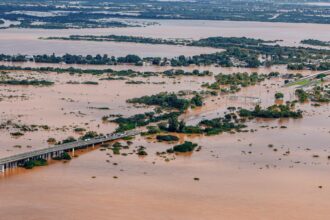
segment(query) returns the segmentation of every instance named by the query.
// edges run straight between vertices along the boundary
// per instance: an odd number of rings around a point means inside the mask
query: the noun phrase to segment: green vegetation
[[[128,36],[112,35],[108,35],[104,36],[104,35],[99,36],[93,35],[71,35],[68,37],[52,37],[42,38],[40,39],[49,40],[61,40],[82,41],[95,41],[100,42],[104,41],[117,42],[128,42],[133,43],[154,44],[162,44],[173,45],[184,44],[190,41],[185,40],[177,39],[168,39],[154,38],[142,37]]]
[[[190,100],[190,104],[191,106],[195,106],[199,107],[203,105],[203,100],[202,96],[201,96],[198,94],[197,94]]]
[[[291,83],[288,83],[287,86],[304,86],[310,83],[312,81],[309,79],[304,79],[302,80],[298,80]]]
[[[183,70],[175,70],[171,69],[173,70],[167,70],[162,73],[163,75],[168,76],[212,76],[213,74],[213,73],[207,70],[204,71],[194,70],[192,72],[188,72]]]
[[[330,90],[325,86],[314,86],[311,90],[307,91],[306,91],[302,89],[296,89],[295,93],[298,98],[299,101],[301,102],[305,102],[309,100],[314,101],[312,102],[326,103],[330,102]]]
[[[167,150],[168,153],[174,153],[172,152],[182,153],[191,152],[199,145],[194,143],[193,143],[189,141],[185,141],[183,144],[177,145],[176,145],[172,148]]]
[[[308,99],[308,94],[302,89],[297,89],[295,92],[296,96],[298,96],[298,100],[301,102],[306,102]]]
[[[216,135],[224,132],[239,131],[243,128],[247,126],[238,122],[236,114],[226,114],[224,118],[220,118],[222,117],[206,120],[201,121],[199,125],[204,128],[203,131],[206,135]]]
[[[26,86],[24,85],[41,86],[49,86],[54,84],[55,83],[50,81],[44,80],[6,80],[4,81],[0,81],[0,84],[9,85],[22,85]]]
[[[176,132],[182,129],[183,128],[179,129],[179,123],[178,118],[175,114],[175,116],[169,117],[168,122],[168,127],[164,129],[170,132]]]
[[[120,155],[120,150],[124,148],[124,146],[119,142],[117,142],[113,144],[111,149],[112,149],[114,155]]]
[[[89,131],[87,132],[82,136],[79,138],[82,140],[91,139],[99,136],[99,134],[97,132],[93,131]]]
[[[284,98],[284,94],[280,92],[276,92],[274,96],[275,96],[275,99],[283,99]]]
[[[190,134],[198,134],[215,135],[224,132],[230,132],[234,130],[239,131],[246,126],[242,124],[237,120],[237,116],[233,114],[234,115],[226,115],[223,119],[222,117],[216,118],[209,120],[205,120],[201,121],[198,125],[194,126],[190,125],[187,126],[183,121],[178,121],[178,118],[175,116],[173,116],[168,119],[168,123],[164,125],[162,124],[159,125],[159,129],[164,131],[181,133]]]
[[[146,148],[142,146],[139,146],[138,150],[137,151],[137,155],[142,156],[147,156],[148,155],[146,151],[145,150]]]
[[[86,131],[86,129],[84,128],[77,127],[79,128],[75,128],[74,131],[75,132],[82,132]]]
[[[24,134],[20,132],[13,132],[9,134],[13,135],[11,136],[18,137],[25,135]]]
[[[48,138],[47,141],[47,143],[51,144],[55,144],[56,143],[56,139],[51,137],[52,138]]]
[[[142,58],[132,55],[128,55],[128,57],[113,58],[109,59],[105,54],[103,57],[99,55],[95,57],[88,55],[88,57],[73,57],[69,55],[64,55],[67,57],[57,57],[41,59],[38,57],[34,58],[41,62],[45,60],[51,60],[65,62],[69,59],[69,62],[80,63],[89,63],[113,65],[117,63],[133,63],[136,65],[141,65],[145,62],[155,65],[187,66],[192,65],[218,65],[226,67],[238,66],[239,67],[249,67],[253,68],[261,66],[268,66],[280,64],[287,64],[288,69],[301,69],[324,70],[330,69],[330,63],[327,61],[330,54],[330,50],[298,47],[281,46],[274,43],[278,41],[268,41],[257,39],[242,37],[212,37],[196,40],[184,40],[180,39],[174,40],[143,38],[136,42],[142,42],[146,43],[150,42],[154,43],[158,42],[162,44],[173,44],[190,46],[209,47],[226,49],[224,51],[211,54],[203,54],[190,57],[183,56],[179,56],[171,59],[155,57]],[[124,36],[116,36],[122,40],[133,39],[136,37]],[[9,58],[21,61],[25,56],[9,57]],[[82,37],[80,39],[85,39],[92,36]],[[92,37],[97,39],[97,36]]]
[[[70,155],[66,152],[63,152],[60,156],[54,157],[51,159],[58,160],[71,160],[72,159]]]
[[[221,73],[216,76],[215,76],[217,83],[219,83],[221,85],[233,85],[245,87],[252,85],[254,85],[259,82],[264,80],[265,78],[265,76],[263,75],[259,75],[256,73],[249,74],[245,72],[243,73],[223,74]]]
[[[271,43],[275,43],[278,41],[265,41],[260,39],[256,39],[243,37],[211,37],[203,39],[198,40],[178,39],[164,39],[160,38],[138,37],[133,36],[111,35],[104,36],[92,35],[71,35],[68,37],[54,37],[40,38],[46,40],[61,40],[84,41],[102,41],[125,42],[137,43],[150,44],[155,44],[178,45],[192,46],[203,47],[226,48],[234,46],[241,46],[250,45],[257,46],[260,44]]]
[[[80,84],[93,85],[98,85],[99,83],[98,82],[90,81],[85,81]]]
[[[243,117],[256,118],[301,118],[302,116],[302,111],[299,110],[295,111],[292,110],[291,103],[286,104],[288,105],[273,105],[265,109],[263,109],[258,105],[256,106],[254,110],[240,109],[239,112],[239,116]]]
[[[191,102],[189,100],[180,98],[175,94],[173,93],[169,93],[163,92],[165,93],[161,93],[154,95],[148,96],[144,96],[139,98],[135,98],[127,100],[128,103],[135,103],[149,105],[156,105],[163,108],[169,108],[176,109],[180,111],[182,111],[186,110],[189,106]],[[200,98],[196,98],[196,99],[193,104],[199,104]]]
[[[161,142],[163,141],[168,142],[177,141],[180,139],[176,136],[172,135],[158,135],[157,134],[156,139]]]
[[[148,131],[142,135],[150,135],[159,133],[162,131],[156,126],[147,126]]]
[[[34,60],[35,62],[46,63],[88,64],[95,65],[105,65],[128,64],[132,64],[140,66],[145,63],[162,66],[167,65],[176,66],[203,65],[219,65],[225,67],[246,67],[255,68],[261,66],[268,66],[282,64],[287,64],[289,69],[302,69],[325,70],[330,69],[330,64],[327,60],[330,55],[330,50],[298,47],[291,47],[269,44],[269,42],[258,39],[244,38],[235,38],[211,37],[194,41],[187,45],[196,46],[203,46],[219,48],[224,48],[225,51],[208,54],[203,54],[187,57],[183,55],[169,59],[169,58],[150,57],[142,58],[136,55],[132,54],[122,57],[110,57],[107,55],[76,55],[66,54],[62,56],[50,55],[35,55],[32,59],[24,55],[10,55],[0,54],[0,61],[24,62]],[[192,75],[209,75],[208,72],[201,73],[192,71]],[[182,71],[180,74],[189,74]],[[173,71],[165,73],[173,74]]]
[[[305,39],[307,40],[302,40],[301,43],[304,44],[316,46],[330,46],[330,41],[322,41],[314,39]]]
[[[22,165],[20,165],[26,169],[31,169],[37,166],[46,166],[48,164],[47,161],[47,160],[39,158],[39,159],[31,160],[24,162],[24,164]]]
[[[212,83],[213,84],[206,83],[202,85],[202,86],[212,90],[221,90],[221,92],[228,93],[233,93],[237,92],[243,87],[254,85],[264,80],[268,77],[273,77],[274,73],[270,73],[268,76],[261,74],[254,73],[250,74],[245,72],[241,73],[240,72],[236,73],[230,74],[225,74],[221,73],[215,76],[216,82]]]
[[[58,144],[64,144],[73,142],[78,141],[73,137],[71,136],[63,140],[61,140],[63,141],[56,144],[60,145]]]
[[[17,70],[43,72],[69,73],[72,74],[88,74],[97,75],[108,74],[107,77],[100,78],[100,80],[126,80],[128,76],[129,78],[138,77],[148,77],[162,75],[170,77],[179,76],[201,76],[199,77],[207,76],[211,76],[213,73],[209,71],[204,71],[194,70],[191,72],[180,70],[167,70],[163,72],[142,72],[130,70],[131,69],[125,70],[118,70],[118,71],[111,69],[104,69],[100,70],[96,69],[84,69],[69,67],[71,68],[62,68],[46,67],[34,68],[30,67],[8,66],[0,65],[0,70],[6,71]]]
[[[275,43],[278,41],[267,41],[260,39],[256,39],[244,37],[209,37],[207,38],[202,39],[194,41],[193,41],[188,45],[195,46],[206,47],[223,48],[227,48],[239,46],[240,47],[253,46],[257,46],[261,44],[270,43]]]
[[[174,112],[161,114],[157,114],[153,112],[146,112],[148,113],[141,114],[137,114],[127,118],[121,117],[118,118],[111,121],[116,123],[120,126],[115,131],[120,132],[134,129],[137,127],[147,126],[148,124],[157,122],[167,120],[172,117],[176,117],[180,114],[178,112]]]
[[[309,92],[309,96],[311,100],[311,101],[315,102],[326,103],[330,102],[330,90],[325,86],[316,86]]]

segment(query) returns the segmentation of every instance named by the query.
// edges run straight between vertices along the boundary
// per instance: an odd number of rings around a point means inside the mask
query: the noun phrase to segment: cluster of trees
[[[177,112],[166,113],[158,115],[156,113],[152,112],[146,112],[148,113],[141,114],[137,114],[126,118],[121,116],[111,121],[117,123],[119,127],[115,131],[120,132],[134,129],[137,127],[145,126],[151,123],[160,122],[158,121],[168,120],[169,118],[176,117],[180,114]]]
[[[309,45],[318,46],[330,46],[330,41],[322,41],[314,39],[304,39],[306,40],[302,40],[300,43]]]
[[[158,135],[157,134],[156,139],[161,142],[164,141],[168,142],[179,141],[179,138],[177,136],[171,135]]]
[[[181,153],[192,152],[197,146],[198,148],[198,144],[188,141],[186,141],[182,144],[176,145],[174,147],[167,150],[167,153]]]
[[[273,77],[278,76],[277,74],[273,72],[268,75],[268,76],[261,74],[254,73],[250,74],[245,72],[242,73],[241,72],[230,74],[225,74],[221,73],[215,76],[216,82],[212,83],[213,84],[206,83],[201,86],[214,90],[221,90],[221,92],[226,93],[234,93],[238,91],[243,87],[254,85],[259,82],[263,81],[267,77]],[[222,89],[221,86],[226,86]]]
[[[148,44],[156,44],[177,45],[181,45],[189,43],[191,41],[180,39],[164,39],[160,38],[140,37],[133,36],[115,35],[71,35],[68,37],[51,37],[43,38],[41,39],[50,40],[63,40],[84,41],[96,41],[100,42],[104,41],[121,42],[139,43]]]
[[[278,99],[283,99],[284,98],[284,94],[280,92],[276,92],[274,96],[276,98],[274,99],[280,100]]]
[[[215,65],[219,65],[225,67],[230,67],[234,66],[234,65],[230,59],[230,56],[226,54],[223,52],[215,52],[217,53],[196,55],[191,57],[187,57],[183,55],[170,59],[170,65],[176,67],[176,66],[180,66],[199,65],[197,66],[206,65],[210,65],[214,64]],[[163,61],[165,62],[161,62],[160,65],[166,65],[166,60]]]
[[[93,131],[90,131],[86,132],[82,137],[81,135],[80,139],[83,140],[94,138],[99,136],[99,134],[97,132]]]
[[[71,160],[72,159],[70,155],[66,152],[63,152],[60,156],[54,157],[51,159],[58,160]]]
[[[238,85],[244,87],[251,86],[249,85],[254,85],[259,82],[263,81],[265,79],[265,75],[259,74],[255,72],[251,74],[250,74],[246,72],[241,73],[240,72],[236,73],[228,74],[223,74],[221,73],[215,76],[216,82],[220,84],[221,85]]]
[[[330,62],[322,61],[324,62],[308,63],[304,62],[302,63],[291,63],[287,65],[287,68],[291,70],[305,70],[303,69],[314,70],[323,71],[330,70]]]
[[[258,39],[244,38],[234,38],[214,37],[212,38],[207,38],[195,41],[191,45],[207,46],[226,49],[225,51],[208,54],[203,54],[192,56],[180,56],[169,59],[170,58],[150,57],[142,58],[136,55],[128,55],[124,57],[117,57],[105,55],[98,55],[94,56],[90,55],[76,55],[66,54],[62,56],[50,55],[35,55],[33,58],[22,55],[11,56],[2,54],[0,57],[0,61],[26,61],[35,60],[35,62],[50,63],[86,64],[103,65],[113,65],[125,63],[137,65],[141,65],[145,62],[160,66],[169,65],[176,67],[178,66],[201,65],[217,65],[225,67],[240,66],[255,68],[263,65],[268,66],[279,64],[287,64],[289,69],[301,69],[305,68],[322,70],[330,68],[327,60],[330,55],[330,50],[298,47],[292,47],[264,44],[268,42]]]
[[[52,72],[61,73],[80,74],[87,74],[98,75],[110,73],[114,73],[117,71],[110,69],[101,69],[103,70],[95,69],[83,69],[71,67],[67,68],[47,67],[40,67],[36,68],[32,67],[10,66],[0,65],[0,70],[6,71],[15,70],[33,71],[42,72]],[[133,71],[131,70],[126,70],[129,71]]]
[[[256,118],[300,118],[302,117],[302,113],[301,109],[296,111],[292,110],[291,103],[287,103],[286,105],[272,105],[265,109],[262,108],[258,105],[255,106],[254,110],[240,109],[239,112],[239,116],[243,117]]]
[[[54,84],[55,83],[50,81],[44,80],[18,80],[12,79],[10,80],[4,80],[0,81],[0,84],[9,85],[24,85],[41,86],[49,86]]]
[[[213,119],[208,120],[204,120],[199,123],[199,125],[203,127],[203,132],[207,135],[216,135],[223,132],[229,132],[235,130],[235,131],[239,131],[247,126],[241,123],[240,123],[235,114],[226,114],[224,118],[221,117]]]
[[[320,62],[317,61],[324,59],[330,55],[330,51],[325,49],[321,49],[297,47],[280,46],[279,44],[273,45],[278,41],[267,41],[260,39],[241,37],[210,37],[197,40],[191,40],[177,39],[173,40],[126,36],[118,36],[114,35],[108,36],[94,36],[89,35],[85,36],[72,36],[68,38],[59,38],[61,39],[90,40],[111,39],[117,41],[126,42],[170,44],[205,47],[222,48],[226,49],[226,51],[217,53],[196,55],[191,57],[179,56],[171,59],[155,57],[126,59],[122,57],[117,62],[120,63],[133,63],[137,65],[142,65],[141,60],[157,65],[185,66],[192,65],[210,65],[212,64],[226,67],[237,66],[244,66],[254,68],[263,65],[270,66],[276,64],[287,64],[289,69],[294,69],[298,70],[303,68],[319,70],[329,69],[329,65],[326,61]],[[329,42],[308,39],[301,42],[322,46],[329,45]],[[116,58],[111,62],[116,63]],[[263,63],[260,58],[260,57],[264,58]]]
[[[186,125],[184,121],[182,120],[179,121],[177,116],[174,116],[169,118],[167,123],[166,124],[162,123],[158,124],[159,130],[160,131],[175,132],[179,133],[192,134],[198,134],[215,135],[224,132],[229,132],[234,130],[239,131],[243,128],[246,127],[245,125],[240,123],[236,116],[233,116],[229,114],[222,118],[223,117],[216,118],[209,120],[204,120],[195,126],[190,125]]]
[[[34,55],[33,57],[29,57],[25,55],[10,55],[0,54],[0,61],[24,62],[30,61],[34,61],[38,63],[58,63],[75,64],[79,64],[102,65],[115,65],[119,63],[125,63],[129,64],[142,65],[142,58],[136,55],[128,55],[124,57],[117,57],[111,56],[110,58],[107,54],[102,55],[98,54],[94,56],[92,55],[78,55],[66,54],[62,56],[58,56],[54,54],[48,55],[47,54],[41,55]]]
[[[299,101],[301,102],[305,102],[309,100],[309,99],[314,102],[318,102],[325,103],[330,102],[330,90],[325,86],[315,86],[315,87],[310,90],[311,91],[306,91],[302,89],[296,89],[295,93],[298,98]]]
[[[153,76],[162,75],[170,77],[175,76],[201,76],[199,77],[207,76],[211,76],[214,74],[210,71],[206,70],[204,71],[194,70],[190,72],[179,69],[175,70],[174,69],[168,70],[161,72],[155,72],[145,71],[147,72],[134,71],[130,69],[124,70],[102,69],[83,69],[71,67],[67,68],[47,67],[34,68],[30,67],[10,66],[0,65],[0,70],[6,71],[17,70],[44,72],[68,73],[73,74],[88,74],[97,75],[108,74],[111,76],[99,79],[102,80],[125,80],[125,77],[149,77]],[[113,77],[117,75],[119,77]]]
[[[308,100],[309,96],[307,92],[306,92],[302,89],[296,89],[295,92],[295,94],[298,98],[299,102],[306,102]]]
[[[257,39],[244,37],[207,37],[209,38],[205,38],[198,40],[193,41],[188,45],[195,46],[207,47],[222,48],[226,48],[239,46],[241,47],[245,47],[250,45],[257,46],[261,44],[270,43],[275,43],[278,41],[266,41],[261,39]]]
[[[167,70],[162,73],[163,75],[168,76],[211,76],[214,74],[211,71],[207,70],[204,71],[194,70],[191,72],[182,70],[178,70],[170,69],[172,70]]]
[[[310,97],[312,101],[317,102],[323,102],[325,103],[330,102],[330,92],[329,88],[326,88],[329,86],[315,86],[312,90],[310,94]]]
[[[12,55],[0,54],[0,61],[7,61],[18,62],[22,62],[31,61],[31,59],[29,59],[24,55]]]
[[[140,37],[133,36],[115,35],[71,35],[68,37],[54,37],[40,38],[46,40],[63,40],[86,41],[103,41],[126,42],[134,43],[151,44],[157,44],[176,45],[180,45],[202,47],[225,48],[236,47],[257,46],[261,44],[270,43],[275,43],[278,41],[266,41],[261,39],[257,39],[244,37],[210,37],[197,40],[179,39],[164,39],[160,38]]]
[[[46,166],[48,164],[47,161],[47,160],[40,158],[39,159],[31,160],[25,162],[21,165],[20,166],[25,168],[26,169],[32,169],[37,166]]]
[[[36,55],[33,57],[35,62],[46,63],[63,63],[61,62],[68,64],[81,64],[102,65],[114,65],[118,63],[123,63],[136,64],[138,65],[142,60],[139,56],[135,55],[128,55],[124,57],[119,57],[117,58],[113,56],[109,57],[109,56],[105,54],[103,56],[99,54],[94,56],[92,55],[85,55],[87,56],[80,55],[76,55],[66,54],[62,56],[56,56],[55,54],[49,55],[43,54],[45,55]]]
[[[170,108],[178,110],[181,112],[185,110],[190,106],[201,106],[203,105],[203,101],[201,96],[197,94],[190,100],[182,98],[179,98],[176,94],[172,93],[163,92],[155,95],[148,96],[144,96],[139,98],[135,98],[127,100],[128,103],[135,103],[149,105],[155,105],[164,108]]]
[[[224,67],[242,66],[254,68],[258,67],[262,65],[258,58],[259,54],[252,50],[248,50],[244,48],[234,47],[229,47],[223,52],[219,52],[208,54],[202,54],[189,57],[183,56],[183,55],[170,59],[169,62],[171,66],[180,66],[199,65],[197,66],[206,65],[218,65]],[[167,60],[163,59],[160,65],[166,65]],[[235,59],[239,61],[239,63],[236,63],[232,60]]]

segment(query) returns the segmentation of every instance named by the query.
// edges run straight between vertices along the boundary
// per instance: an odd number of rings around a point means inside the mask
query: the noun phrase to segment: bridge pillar
[[[0,166],[0,172],[5,172],[5,165],[3,164],[1,165]]]
[[[73,148],[72,148],[72,155],[73,157],[75,153],[75,149]]]

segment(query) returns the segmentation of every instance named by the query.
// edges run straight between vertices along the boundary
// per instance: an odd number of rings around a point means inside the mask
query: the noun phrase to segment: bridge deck
[[[27,160],[27,159],[60,151],[66,151],[78,148],[81,148],[110,141],[119,139],[131,136],[137,135],[139,132],[135,131],[128,131],[130,132],[111,134],[113,135],[103,137],[99,137],[88,140],[80,140],[73,142],[68,143],[54,146],[49,148],[41,149],[36,150],[19,154],[2,158],[0,158],[0,165],[20,161]]]

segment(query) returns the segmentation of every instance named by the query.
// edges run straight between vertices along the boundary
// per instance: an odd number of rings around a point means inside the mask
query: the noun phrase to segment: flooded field
[[[266,40],[284,40],[278,43],[282,45],[295,46],[300,45],[300,40],[313,38],[311,39],[327,40],[330,33],[328,25],[316,24],[301,24],[279,23],[255,22],[211,21],[185,20],[162,20],[156,22],[160,24],[158,25],[143,27],[117,28],[58,30],[20,29],[8,29],[0,30],[0,43],[1,53],[10,54],[25,54],[29,55],[40,54],[50,54],[55,53],[60,55],[65,53],[78,54],[89,54],[93,55],[98,54],[106,54],[114,56],[124,56],[128,54],[134,54],[145,57],[152,56],[171,57],[181,55],[195,55],[203,53],[209,53],[217,51],[216,49],[177,46],[140,44],[128,43],[102,42],[53,41],[39,40],[40,37],[79,35],[124,35],[163,38],[180,38],[197,39],[215,36],[232,37],[241,37],[260,38]]]
[[[270,72],[278,72],[284,74],[288,73],[291,74],[300,73],[304,75],[311,74],[315,73],[315,71],[309,70],[288,70],[285,65],[274,65],[270,67],[249,68],[239,67],[232,67],[208,66],[199,66],[193,65],[180,67],[148,65],[140,66],[126,64],[120,65],[91,65],[69,64],[54,64],[46,63],[24,62],[6,62],[0,61],[0,65],[9,66],[28,68],[28,67],[35,68],[49,67],[66,69],[71,67],[85,70],[92,69],[99,70],[112,69],[117,71],[124,70],[130,70],[142,72],[162,72],[167,70],[176,69],[180,69],[186,71],[190,71],[197,70],[202,71],[207,70],[211,71],[215,74],[222,73],[228,74],[236,72],[246,72],[251,73],[255,72],[259,74],[267,74]]]
[[[247,131],[227,133],[212,136],[179,134],[179,143],[191,141],[201,146],[200,151],[182,154],[159,155],[174,145],[156,141],[155,136],[136,136],[127,150],[123,149],[120,155],[116,155],[110,150],[100,146],[78,151],[70,162],[53,161],[47,166],[27,170],[22,168],[12,169],[5,173],[0,173],[0,219],[12,220],[61,219],[74,220],[105,219],[135,220],[150,219],[209,220],[230,219],[237,220],[276,219],[293,220],[304,219],[323,220],[328,218],[330,203],[330,138],[330,104],[314,105],[310,102],[296,104],[295,108],[303,110],[303,119],[255,119],[247,121]],[[0,76],[29,80],[33,79],[51,81],[54,85],[44,86],[0,85],[0,122],[1,126],[0,133],[0,157],[53,146],[47,142],[51,137],[59,141],[71,136],[77,138],[82,135],[74,129],[79,128],[106,134],[115,131],[117,124],[103,121],[102,117],[109,114],[128,116],[153,110],[154,107],[140,107],[127,103],[127,99],[156,94],[160,92],[199,91],[205,90],[203,83],[213,83],[217,73],[230,74],[240,72],[267,74],[274,71],[284,74],[289,73],[307,75],[316,72],[308,71],[289,71],[283,66],[274,66],[270,68],[226,68],[213,66],[203,67],[192,66],[180,68],[190,72],[194,69],[213,71],[214,76],[181,76],[169,77],[163,76],[137,77],[124,80],[99,80],[109,75],[78,74],[26,71],[7,71]],[[22,54],[58,53],[108,53],[115,56],[138,52],[141,56],[154,55],[174,56],[185,53],[200,53],[200,49],[136,44],[77,42],[68,47],[65,42],[41,41],[37,37],[76,34],[127,34],[157,37],[176,37],[197,38],[211,36],[243,36],[270,39],[284,39],[283,44],[296,45],[301,39],[310,38],[325,39],[330,32],[326,25],[241,22],[169,21],[163,20],[160,26],[150,26],[143,28],[132,28],[85,30],[0,30],[0,41],[1,53]],[[276,92],[281,92],[285,95],[281,103],[297,99],[294,87],[283,87],[285,79],[278,76],[244,88],[234,94],[222,94],[206,97],[203,106],[189,109],[179,117],[189,125],[195,125],[202,120],[223,116],[230,107],[254,108],[257,99],[263,108],[280,102],[273,97]],[[146,71],[159,72],[173,68],[169,67],[119,65],[115,66],[71,65],[24,63],[2,63],[0,65],[13,65],[25,67],[43,67],[48,66],[65,68],[72,67],[87,69],[104,69]],[[26,126],[38,130],[27,131],[21,136],[12,135],[17,130],[15,126]],[[145,146],[148,156],[138,156],[135,151],[141,146]],[[127,84],[127,80],[143,81],[141,84]],[[306,32],[309,25],[312,29]]]
[[[20,168],[5,174],[0,180],[1,199],[0,212],[8,219],[34,219],[39,218],[56,219],[60,218],[71,219],[107,219],[111,218],[126,219],[143,219],[148,218],[167,219],[174,215],[176,219],[217,219],[221,217],[233,219],[279,219],[323,219],[328,215],[329,195],[328,183],[330,179],[327,174],[329,167],[329,104],[316,108],[307,103],[300,106],[305,112],[303,119],[255,121],[249,122],[249,128],[255,128],[258,132],[248,133],[224,134],[212,137],[200,136],[181,136],[182,140],[191,140],[202,146],[202,150],[189,155],[174,155],[168,163],[155,153],[166,150],[169,146],[144,137],[137,137],[130,149],[126,150],[128,156],[109,156],[109,151],[101,151],[97,148],[89,152],[80,152],[78,157],[67,163],[57,162],[48,166],[27,171]],[[135,85],[128,85],[120,81],[99,81],[99,85],[78,85],[66,84],[69,80],[82,82],[88,80],[97,81],[101,76],[21,72],[15,72],[16,77],[26,76],[54,81],[55,85],[48,87],[14,86],[1,86],[1,93],[4,99],[0,102],[2,111],[1,118],[24,124],[47,124],[51,130],[26,133],[23,137],[15,138],[11,137],[8,131],[1,131],[1,155],[9,155],[31,149],[47,147],[47,139],[52,136],[59,140],[71,135],[79,136],[73,132],[73,127],[82,127],[100,132],[111,132],[116,128],[114,124],[102,123],[101,116],[111,113],[119,113],[125,116],[147,111],[147,109],[137,109],[126,103],[126,99],[163,91],[200,90],[202,82],[212,82],[214,77],[181,77],[174,79],[162,77],[152,77],[145,80],[151,84]],[[229,106],[253,107],[254,103],[243,98],[236,98],[227,95],[208,99],[204,107],[188,111],[183,117],[188,123],[195,124],[203,118],[213,118],[223,114]],[[282,80],[277,79],[244,89],[235,95],[239,97],[255,96],[261,99],[264,107],[274,103],[274,91],[282,91],[287,99],[291,99],[294,95],[291,88],[281,88]],[[148,156],[142,157],[129,153],[142,144],[148,151]],[[109,107],[109,110],[97,110],[90,107]],[[162,81],[167,84],[161,85],[151,83]],[[276,151],[268,147],[272,143]],[[10,95],[25,96],[9,98]],[[13,147],[20,144],[21,148]],[[281,129],[284,124],[287,128]],[[290,151],[289,155],[284,153]]]

